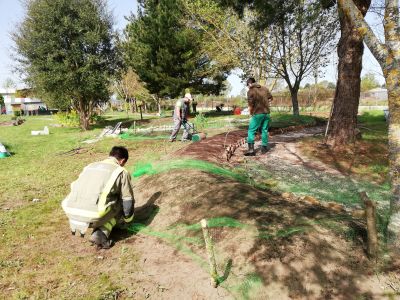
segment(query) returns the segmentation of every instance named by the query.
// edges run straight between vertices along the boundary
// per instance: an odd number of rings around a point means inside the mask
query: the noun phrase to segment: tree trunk
[[[135,113],[135,110],[134,105],[135,99],[134,98],[130,98],[130,105],[131,113]]]
[[[328,133],[328,144],[335,147],[347,144],[355,140],[355,131],[357,124],[357,117],[360,93],[360,77],[362,66],[362,58],[364,46],[363,43],[363,38],[357,29],[353,24],[349,16],[342,11],[341,6],[338,6],[341,31],[341,37],[338,44],[338,55],[339,59],[338,70],[338,78],[334,100],[332,114],[330,117],[330,126]],[[370,5],[371,0],[356,0],[355,3],[365,17],[365,15]]]
[[[294,88],[290,89],[292,105],[293,109],[293,115],[295,116],[299,116],[299,111],[298,94],[298,88]]]
[[[389,130],[388,134],[389,144],[389,157],[391,182],[393,195],[391,199],[391,216],[388,228],[388,232],[389,244],[392,251],[395,250],[394,255],[400,254],[400,153],[400,75],[399,71],[400,65],[400,26],[399,21],[400,17],[399,8],[399,0],[386,0],[385,5],[384,26],[385,40],[384,44],[380,41],[369,26],[365,21],[361,12],[356,7],[358,1],[338,0],[338,5],[345,8],[344,10],[354,23],[362,34],[366,43],[374,56],[380,64],[386,81],[386,86],[388,91],[389,113]]]
[[[79,100],[78,101],[78,106],[75,105],[75,109],[76,109],[79,115],[81,128],[86,131],[87,130],[89,129],[89,123],[92,109],[91,106],[91,102],[87,103],[83,103],[85,102],[81,99]]]
[[[140,115],[141,120],[143,120],[142,107],[142,105],[139,105]]]
[[[89,129],[89,122],[90,118],[87,113],[88,112],[81,112],[80,115],[81,125],[82,129],[86,131],[87,130]]]
[[[400,75],[398,71],[399,63],[397,63],[387,71],[386,84],[388,91],[389,113],[389,155],[391,182],[393,194],[391,205],[391,219],[388,228],[389,238],[391,243],[395,248],[400,249],[400,154],[400,79]]]
[[[158,111],[158,115],[161,116],[161,101],[159,96],[157,95],[154,97],[153,97],[156,103]]]

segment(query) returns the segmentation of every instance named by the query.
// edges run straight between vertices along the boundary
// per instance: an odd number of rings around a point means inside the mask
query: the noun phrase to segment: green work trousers
[[[248,133],[247,142],[250,144],[254,144],[255,135],[257,131],[257,130],[261,129],[262,146],[267,146],[268,144],[268,126],[270,119],[270,114],[256,114],[251,117],[248,129]]]

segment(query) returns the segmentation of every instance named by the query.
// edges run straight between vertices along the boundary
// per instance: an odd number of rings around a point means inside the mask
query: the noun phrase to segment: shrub
[[[196,115],[193,122],[198,130],[201,130],[206,128],[208,124],[208,120],[204,115],[204,114],[200,112],[200,113]]]
[[[80,119],[79,114],[74,110],[69,111],[71,112],[59,112],[56,114],[54,116],[57,121],[64,126],[69,127],[79,127],[80,125]],[[100,122],[104,120],[104,118],[98,114],[94,113],[90,118],[90,122],[91,124]]]
[[[94,124],[97,123],[104,121],[104,117],[103,117],[100,115],[96,113],[94,113],[90,118],[90,123]]]
[[[72,112],[58,112],[58,113],[54,115],[55,119],[61,124],[67,127],[79,127],[80,123],[80,121],[79,114],[74,110],[70,111]]]

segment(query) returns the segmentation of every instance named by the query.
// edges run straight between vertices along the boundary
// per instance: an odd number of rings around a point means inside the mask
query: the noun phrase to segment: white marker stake
[[[211,281],[212,285],[216,288],[218,285],[218,275],[217,271],[215,258],[213,248],[213,244],[210,236],[208,230],[207,224],[207,220],[206,219],[202,219],[200,223],[201,223],[201,225],[205,242],[210,268]]]

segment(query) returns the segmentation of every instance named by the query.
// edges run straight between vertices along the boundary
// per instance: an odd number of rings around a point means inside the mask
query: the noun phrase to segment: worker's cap
[[[190,99],[188,100],[192,100],[193,99],[191,94],[190,93],[186,93],[184,97],[185,98]]]

